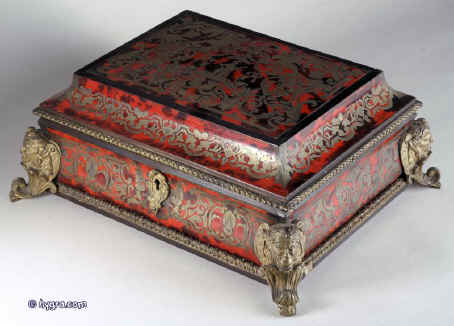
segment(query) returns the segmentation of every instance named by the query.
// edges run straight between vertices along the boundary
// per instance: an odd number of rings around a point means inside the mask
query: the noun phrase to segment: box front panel
[[[120,206],[137,212],[165,226],[179,230],[211,245],[228,251],[255,263],[259,263],[253,249],[253,244],[257,227],[264,222],[272,225],[277,222],[276,218],[265,211],[187,181],[167,173],[166,178],[170,189],[169,196],[164,202],[157,214],[150,207],[149,199],[151,191],[148,180],[153,168],[126,157],[74,137],[58,130],[48,128],[49,133],[59,144],[62,150],[62,164],[58,181],[83,191],[94,197],[112,202]],[[360,159],[352,168],[345,171],[293,212],[290,218],[304,220],[308,251],[312,250],[345,222],[362,207],[401,175],[402,171],[399,155],[399,137],[402,132],[397,132],[372,151]]]
[[[165,175],[170,189],[168,198],[164,201],[161,208],[157,214],[150,207],[150,195],[152,191],[149,184],[150,174],[156,170],[146,165],[117,154],[54,129],[48,129],[51,135],[59,144],[62,151],[61,168],[58,178],[58,182],[80,189],[94,197],[113,202],[122,207],[136,211],[163,225],[176,229],[192,236],[204,242],[238,255],[251,261],[258,262],[252,249],[255,231],[260,223],[275,223],[275,219],[266,212],[221,194],[209,190],[172,175]]]

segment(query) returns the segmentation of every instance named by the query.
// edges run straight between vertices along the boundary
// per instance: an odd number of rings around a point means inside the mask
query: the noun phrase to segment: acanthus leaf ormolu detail
[[[431,147],[433,140],[427,121],[423,117],[412,121],[406,133],[402,137],[400,147],[401,160],[408,183],[415,183],[426,186],[437,188],[441,187],[439,170],[435,167],[430,167],[424,174],[423,170],[423,166],[425,162],[431,154]]]
[[[303,230],[303,223],[299,221],[281,223],[271,225],[264,223],[260,225],[256,233],[254,244],[254,249],[256,254],[262,265],[261,266],[259,272],[267,281],[271,288],[273,301],[277,304],[281,315],[286,316],[292,316],[296,314],[296,305],[299,300],[297,289],[298,284],[302,279],[312,268],[312,264],[304,264],[305,248],[305,236]]]
[[[33,127],[29,127],[25,135],[21,149],[21,164],[27,172],[30,181],[27,184],[24,178],[17,178],[13,180],[10,192],[9,197],[12,202],[22,199],[35,197],[48,190],[55,194],[57,190],[56,186],[52,181],[57,175],[60,168],[61,151],[57,143],[48,138],[39,130]]]

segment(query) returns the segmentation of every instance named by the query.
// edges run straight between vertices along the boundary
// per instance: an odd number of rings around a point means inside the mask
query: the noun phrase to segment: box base
[[[271,286],[273,301],[278,305],[281,315],[290,316],[296,314],[296,305],[299,300],[297,290],[298,285],[308,272],[341,243],[398,194],[409,184],[413,183],[437,188],[441,187],[439,170],[433,166],[424,173],[423,165],[431,153],[432,137],[426,121],[421,118],[409,122],[398,144],[403,173],[381,192],[357,210],[349,220],[339,227],[320,244],[309,252],[305,251],[305,237],[301,220],[295,219],[276,224],[261,223],[256,231],[253,248],[258,258],[260,265],[198,240],[179,231],[164,226],[144,215],[117,205],[112,202],[96,198],[88,193],[55,180],[61,165],[61,151],[57,143],[46,136],[43,132],[31,127],[27,130],[21,150],[22,164],[30,178],[28,183],[22,178],[13,179],[10,194],[11,202],[26,198],[32,198],[49,191],[164,240],[263,283],[267,283]],[[391,133],[392,125],[337,167],[343,169],[372,144]],[[402,116],[401,120],[406,121],[407,117]],[[337,173],[335,168],[330,174]],[[321,184],[325,177],[316,186]]]
[[[58,195],[73,202],[112,218],[118,221],[133,227],[179,247],[189,251],[267,285],[267,281],[260,275],[259,266],[251,262],[212,246],[201,242],[181,232],[163,226],[142,215],[123,208],[110,202],[95,198],[79,190],[63,184],[58,184]],[[307,256],[302,264],[315,266],[347,238],[370,218],[403,190],[407,185],[404,177],[400,177],[361,209],[346,223],[342,226],[321,244],[311,252]]]

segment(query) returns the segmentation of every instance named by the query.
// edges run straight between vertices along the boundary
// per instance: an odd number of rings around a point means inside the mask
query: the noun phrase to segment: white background
[[[454,175],[453,121],[454,57],[454,8],[453,1],[215,1],[85,1],[2,1],[0,5],[0,190],[0,325],[174,325],[178,324],[217,325],[271,324],[330,325],[452,325],[454,321],[453,303],[454,299],[454,193],[451,186]],[[25,128],[37,122],[31,111],[39,102],[69,85],[72,72],[105,53],[184,9],[190,9],[283,39],[384,70],[388,81],[395,88],[417,96],[425,105],[422,115],[430,121],[435,140],[431,162],[442,170],[443,190],[410,188],[385,208],[330,256],[309,275],[300,288],[302,300],[296,318],[279,318],[267,287],[107,218],[54,196],[9,204],[8,194],[11,178],[25,175],[19,164],[19,150]],[[79,311],[56,310],[52,312],[27,308],[28,299],[40,300],[86,300],[89,308]]]

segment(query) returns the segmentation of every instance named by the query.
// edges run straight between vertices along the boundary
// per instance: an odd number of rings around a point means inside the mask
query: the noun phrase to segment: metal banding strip
[[[417,102],[409,109],[386,128],[365,144],[358,150],[348,157],[322,178],[306,190],[297,195],[288,203],[287,208],[289,213],[296,209],[314,193],[318,191],[322,186],[328,183],[345,169],[349,168],[360,159],[363,155],[388,138],[408,121],[416,115],[421,106],[421,103]]]
[[[128,210],[110,202],[93,197],[77,189],[62,183],[58,183],[58,193],[65,197],[101,212],[117,218],[126,223],[131,224],[139,228],[152,234],[165,239],[175,244],[191,251],[198,253],[202,256],[207,256],[216,261],[226,266],[240,271],[262,282],[267,283],[258,274],[258,266],[251,262],[205,243],[176,230],[163,226],[141,214]]]
[[[404,189],[408,184],[403,177],[399,177],[399,178],[357,212],[351,219],[338,229],[331,235],[320,245],[310,253],[310,254],[304,261],[305,265],[311,263],[315,266],[317,264],[350,235],[366,222],[371,217]]]
[[[411,107],[373,138],[348,157],[326,175],[286,203],[278,202],[243,187],[221,179],[217,176],[212,175],[152,151],[144,149],[138,146],[102,132],[78,122],[70,120],[61,115],[52,111],[39,107],[34,110],[35,114],[43,118],[81,133],[154,161],[186,174],[190,175],[205,182],[219,186],[221,188],[266,206],[273,208],[272,212],[278,215],[282,215],[277,210],[288,216],[296,208],[310,197],[315,192],[330,181],[345,169],[350,167],[362,157],[366,153],[395,132],[410,119],[414,117],[421,106],[421,102],[415,102]]]
[[[271,200],[262,195],[245,188],[224,180],[216,176],[212,175],[168,157],[166,157],[156,152],[142,148],[134,144],[122,140],[118,137],[113,136],[79,122],[71,120],[61,115],[50,110],[38,107],[33,112],[40,117],[76,131],[83,134],[101,141],[105,143],[110,144],[145,158],[159,163],[173,169],[194,177],[210,184],[214,184],[224,189],[262,204],[285,212],[288,209],[282,203]]]
[[[157,223],[142,215],[120,207],[107,201],[95,198],[81,191],[61,183],[58,183],[58,193],[62,196],[106,214],[106,215],[113,216],[123,222],[137,227],[142,230],[147,231],[154,235],[214,261],[263,283],[266,283],[259,273],[259,266],[251,262],[205,243],[203,243],[179,231],[168,228]],[[361,209],[347,222],[331,235],[305,258],[303,264],[311,264],[316,265],[351,234],[361,226],[380,209],[405,188],[407,185],[406,181],[400,177]]]

